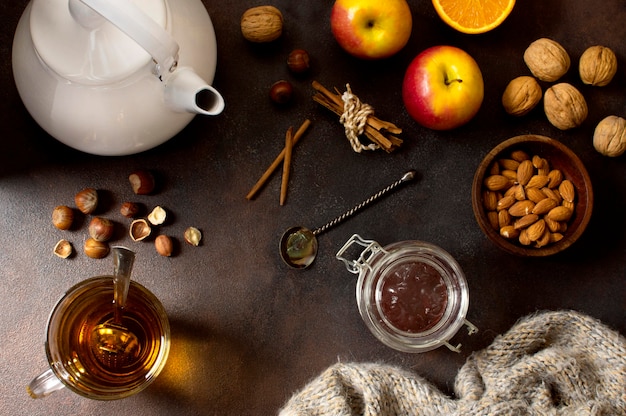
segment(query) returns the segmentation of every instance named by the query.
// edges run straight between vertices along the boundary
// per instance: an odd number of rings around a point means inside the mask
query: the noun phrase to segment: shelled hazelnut
[[[170,237],[165,235],[158,235],[155,240],[155,248],[158,254],[165,257],[170,257],[173,252],[173,243]]]

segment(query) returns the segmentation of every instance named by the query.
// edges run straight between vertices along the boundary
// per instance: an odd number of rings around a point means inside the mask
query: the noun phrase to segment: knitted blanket
[[[376,416],[401,415],[626,415],[626,339],[597,320],[573,311],[536,313],[518,321],[508,332],[497,337],[489,347],[471,355],[459,371],[455,381],[453,398],[444,394],[426,380],[417,375],[397,367],[373,363],[339,363],[330,367],[291,398],[280,412],[280,416],[328,415],[337,416],[366,415]]]

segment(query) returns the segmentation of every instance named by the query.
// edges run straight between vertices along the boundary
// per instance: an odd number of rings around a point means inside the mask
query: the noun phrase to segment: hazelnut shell
[[[147,238],[151,233],[151,228],[149,223],[144,219],[137,219],[132,222],[129,229],[129,234],[132,240],[136,242],[141,241]]]

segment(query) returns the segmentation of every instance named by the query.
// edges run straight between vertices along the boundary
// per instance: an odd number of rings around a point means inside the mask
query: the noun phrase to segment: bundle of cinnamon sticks
[[[391,152],[401,145],[403,141],[394,135],[402,133],[402,129],[390,122],[382,120],[373,115],[368,116],[363,134],[371,141],[387,152]],[[342,99],[341,94],[332,92],[327,89],[317,81],[313,81],[312,86],[317,91],[313,96],[313,100],[340,116],[344,113],[344,103]]]

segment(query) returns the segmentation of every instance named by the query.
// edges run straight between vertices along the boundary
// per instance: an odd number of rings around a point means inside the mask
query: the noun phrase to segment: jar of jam
[[[467,325],[470,335],[478,329],[465,318],[469,303],[469,290],[464,274],[455,259],[443,249],[432,244],[415,240],[398,242],[382,247],[374,240],[365,240],[355,233],[336,254],[337,259],[343,261],[350,273],[359,274],[356,291],[356,298],[360,314],[367,327],[381,342],[394,349],[405,352],[425,352],[443,345],[456,352],[460,352],[460,345],[454,346],[448,342],[463,325]],[[362,251],[356,260],[348,260],[344,256],[355,243]]]

